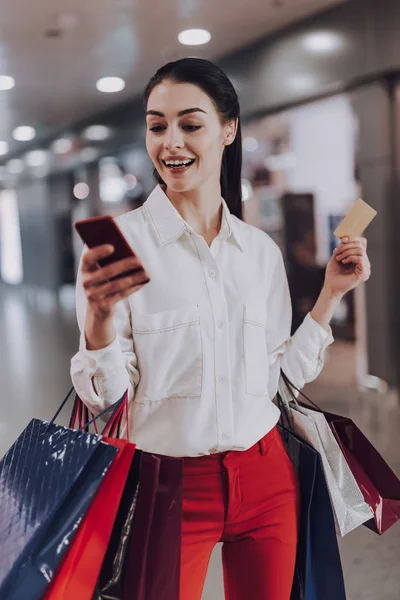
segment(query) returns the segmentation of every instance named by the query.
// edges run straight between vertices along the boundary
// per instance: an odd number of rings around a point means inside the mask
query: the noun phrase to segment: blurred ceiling
[[[0,7],[0,75],[10,75],[16,79],[16,87],[8,91],[0,91],[0,139],[10,143],[10,154],[20,149],[23,143],[12,140],[11,133],[16,126],[27,125],[35,126],[39,139],[127,101],[141,93],[148,79],[159,66],[170,60],[189,55],[215,59],[314,13],[345,2],[345,0],[81,0],[2,0]],[[212,35],[211,42],[204,46],[190,47],[179,44],[176,36],[182,29],[201,27],[209,30]],[[126,81],[126,89],[115,94],[104,94],[96,90],[96,80],[106,76],[122,76]]]

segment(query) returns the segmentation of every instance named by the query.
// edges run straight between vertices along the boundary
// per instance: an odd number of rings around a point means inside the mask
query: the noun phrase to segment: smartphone
[[[125,258],[136,257],[136,255],[124,236],[113,217],[107,215],[103,216],[93,217],[87,219],[75,222],[74,226],[83,241],[90,249],[100,245],[111,244],[114,248],[114,253],[106,257],[99,260],[98,264],[103,267]],[[145,272],[143,265],[111,278],[110,280],[121,278],[141,271]],[[147,283],[151,280],[147,278],[142,283]]]

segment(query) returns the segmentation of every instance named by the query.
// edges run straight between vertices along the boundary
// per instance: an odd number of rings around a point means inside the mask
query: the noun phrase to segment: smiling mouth
[[[166,161],[162,160],[163,165],[168,169],[171,171],[176,172],[181,172],[186,170],[191,167],[194,163],[196,159],[186,159],[188,160],[184,160]]]

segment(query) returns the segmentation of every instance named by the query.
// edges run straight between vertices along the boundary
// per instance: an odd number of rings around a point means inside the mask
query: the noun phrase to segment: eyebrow
[[[181,111],[177,113],[179,117],[196,112],[201,112],[205,114],[207,114],[205,111],[200,108],[196,107],[192,108],[188,108]],[[146,116],[155,115],[153,116],[165,117],[165,115],[161,112],[153,110],[149,110],[146,112]]]

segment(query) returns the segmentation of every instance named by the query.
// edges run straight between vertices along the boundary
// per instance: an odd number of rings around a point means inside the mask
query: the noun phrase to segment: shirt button
[[[216,276],[216,271],[213,269],[209,269],[209,272],[208,270],[209,275],[211,278],[215,278]]]
[[[219,376],[218,379],[219,383],[223,384],[223,382],[224,384],[226,380],[224,376]]]
[[[219,320],[217,323],[217,327],[220,329],[223,329],[225,327],[225,323],[223,321]]]
[[[229,433],[223,433],[222,435],[222,439],[225,440],[227,440],[231,438],[231,434]]]

